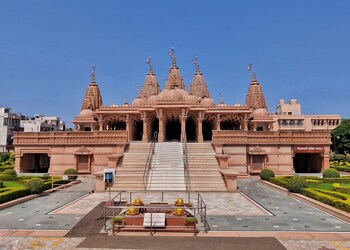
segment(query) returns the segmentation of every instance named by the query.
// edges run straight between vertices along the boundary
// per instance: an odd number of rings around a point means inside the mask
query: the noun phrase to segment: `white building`
[[[61,131],[65,130],[65,122],[61,121],[59,117],[55,116],[48,116],[36,115],[27,120],[22,120],[21,123],[21,127],[25,128],[24,129],[24,132],[31,132],[50,131]]]
[[[26,118],[22,115],[13,113],[10,112],[10,108],[4,107],[0,107],[0,152],[7,152],[12,150],[13,132],[16,131],[23,131],[23,127],[22,129],[20,125],[21,123],[21,119],[25,119]]]

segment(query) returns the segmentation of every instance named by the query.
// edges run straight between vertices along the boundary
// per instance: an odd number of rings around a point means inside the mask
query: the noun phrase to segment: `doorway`
[[[293,159],[293,164],[295,172],[296,173],[321,173],[322,169],[322,157],[320,153],[296,153]]]
[[[192,117],[188,117],[187,121],[186,122],[186,133],[187,141],[192,141],[192,142],[196,141],[197,137],[197,127],[195,121]]]
[[[168,120],[166,124],[166,140],[175,140],[180,141],[181,135],[181,125],[179,120]]]

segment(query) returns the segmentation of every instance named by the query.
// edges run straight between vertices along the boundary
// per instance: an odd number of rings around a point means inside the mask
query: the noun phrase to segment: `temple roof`
[[[163,90],[168,89],[170,89],[172,85],[173,87],[174,88],[179,88],[185,90],[186,90],[185,87],[184,81],[182,77],[179,69],[176,63],[176,58],[174,54],[174,48],[172,48],[172,49],[169,53],[169,55],[172,59],[172,66],[170,67],[168,76],[166,80],[165,85]]]
[[[151,61],[151,57],[149,57],[146,62],[149,66],[150,68],[145,80],[140,94],[138,95],[142,98],[147,98],[153,95],[155,95],[159,94],[160,90],[160,87],[158,81],[157,83],[155,72],[154,74]]]
[[[95,71],[95,67],[94,65],[92,66],[91,79],[92,77],[91,82],[88,87],[86,91],[82,106],[81,110],[88,109],[95,111],[93,110],[99,109],[102,104],[102,99],[100,91],[98,86],[95,80],[95,74],[94,69]]]
[[[190,94],[194,95],[201,98],[208,97],[210,97],[209,91],[205,81],[202,73],[200,70],[199,63],[198,65],[197,57],[195,57],[194,62],[196,65],[196,71],[192,80],[192,82],[190,85],[190,91],[189,89]]]
[[[256,78],[256,74],[254,73],[253,72],[252,79],[252,80],[250,84],[246,98],[246,106],[249,108],[257,109],[258,108],[265,108],[267,111],[267,107],[263,92],[261,86],[257,80]]]

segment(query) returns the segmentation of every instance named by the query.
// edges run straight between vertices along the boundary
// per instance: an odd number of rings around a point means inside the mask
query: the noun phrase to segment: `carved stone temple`
[[[170,161],[180,160],[183,164],[182,158],[186,153],[187,189],[196,190],[225,190],[224,175],[229,171],[242,175],[258,174],[263,168],[269,168],[278,174],[292,174],[296,172],[320,172],[329,167],[329,154],[331,142],[331,130],[340,124],[340,115],[302,115],[300,104],[294,99],[289,102],[280,101],[275,112],[269,113],[261,85],[253,72],[251,82],[247,84],[246,104],[229,105],[223,102],[217,103],[212,99],[203,74],[196,60],[196,67],[191,84],[186,87],[173,53],[172,64],[162,90],[149,59],[148,63],[150,68],[138,97],[129,104],[113,105],[103,105],[102,96],[95,78],[95,73],[93,69],[90,83],[87,88],[80,113],[74,118],[75,132],[17,132],[14,138],[16,157],[15,168],[17,172],[48,172],[55,175],[62,174],[66,168],[75,168],[80,173],[99,175],[105,168],[116,168],[115,189],[148,189],[143,182],[153,136],[157,134],[156,146],[163,155],[158,161],[158,172]],[[164,178],[172,179],[171,174]]]

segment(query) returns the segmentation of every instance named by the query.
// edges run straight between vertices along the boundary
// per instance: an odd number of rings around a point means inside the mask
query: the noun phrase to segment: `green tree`
[[[333,148],[336,152],[341,153],[349,153],[350,151],[350,119],[343,119],[341,124],[332,131],[332,136]]]

